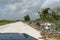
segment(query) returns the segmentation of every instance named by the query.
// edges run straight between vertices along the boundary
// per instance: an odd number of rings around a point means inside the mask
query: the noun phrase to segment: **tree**
[[[50,12],[48,12],[50,8],[45,8],[45,10],[44,8],[42,12],[38,12],[39,15],[41,20],[44,21],[46,21],[48,19],[49,13]]]
[[[54,24],[53,27],[58,29],[59,31],[60,29],[60,16],[57,12],[57,11],[52,10],[50,8],[46,8],[41,11],[43,12],[38,12],[38,13],[40,17],[40,21],[45,22],[50,22]],[[49,11],[51,10],[51,12]],[[38,18],[38,20],[39,20],[39,19]],[[52,27],[52,26],[51,25],[51,27]]]
[[[24,16],[24,20],[26,21],[30,21],[30,19],[29,15],[25,15],[27,16]]]
[[[52,18],[55,18],[53,19],[57,21],[60,20],[60,15],[54,11],[53,10],[51,14]]]
[[[45,15],[47,15],[50,8],[47,8],[43,9],[42,13]]]
[[[43,11],[41,13],[42,14],[39,14],[41,20],[44,21],[48,21],[52,22],[55,21],[60,20],[60,15],[56,13],[56,12],[52,10],[52,11],[53,12],[49,13],[50,8],[47,8],[43,9]],[[41,12],[39,12],[37,12],[39,13]]]

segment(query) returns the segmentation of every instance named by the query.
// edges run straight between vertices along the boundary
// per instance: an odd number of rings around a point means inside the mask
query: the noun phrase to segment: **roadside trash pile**
[[[41,23],[40,32],[42,36],[42,38],[46,39],[47,38],[60,38],[60,32],[54,29],[50,28],[51,24],[50,22],[49,26],[47,22],[47,24],[45,23],[43,24],[42,25]]]

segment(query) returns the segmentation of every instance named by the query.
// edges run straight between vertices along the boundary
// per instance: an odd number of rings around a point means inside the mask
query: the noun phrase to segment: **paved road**
[[[40,33],[38,33],[40,32],[34,29],[28,25],[22,22],[17,22],[15,23],[8,24],[6,25],[0,26],[0,33],[25,33],[32,36],[33,37],[37,39],[41,40],[43,40],[38,38],[41,37]]]

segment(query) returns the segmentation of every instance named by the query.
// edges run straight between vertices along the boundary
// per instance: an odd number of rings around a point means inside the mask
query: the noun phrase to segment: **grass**
[[[60,40],[60,39],[56,39],[59,40]]]
[[[14,23],[14,22],[18,22],[18,20],[0,20],[0,26],[7,24]]]

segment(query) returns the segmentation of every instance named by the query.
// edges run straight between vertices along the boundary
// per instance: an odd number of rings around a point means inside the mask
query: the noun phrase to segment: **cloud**
[[[60,1],[60,0],[46,0],[41,7],[42,8],[53,7],[57,5],[57,2],[59,5]]]
[[[54,4],[60,0],[0,0],[0,19],[23,19],[23,16],[29,14],[32,20],[33,19],[39,18],[38,13],[36,13],[42,9],[40,8],[49,7],[53,4]],[[59,3],[58,2],[58,4],[59,4]]]
[[[38,16],[36,15],[35,15],[37,11],[40,11],[41,2],[43,1],[40,0],[0,0],[0,5],[1,3],[0,10],[0,19],[23,19],[23,16],[27,14],[29,14],[32,20],[33,18],[35,19],[37,19],[33,17]],[[36,17],[38,18],[40,17]],[[4,6],[4,7],[3,8],[3,6]]]

